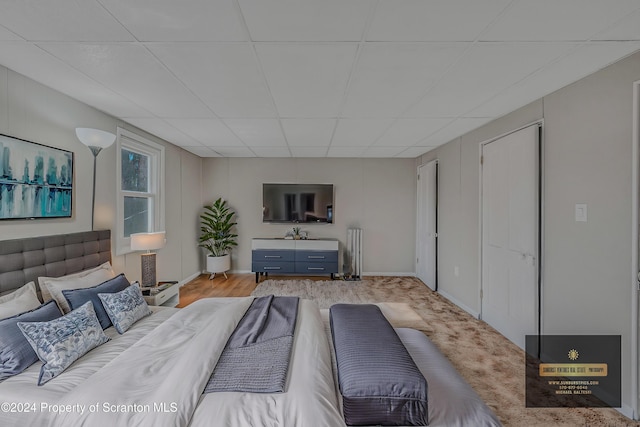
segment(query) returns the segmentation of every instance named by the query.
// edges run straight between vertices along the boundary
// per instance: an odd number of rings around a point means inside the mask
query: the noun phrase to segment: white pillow
[[[35,284],[34,282],[30,282],[10,294],[0,297],[0,319],[8,318],[34,309],[40,306],[41,304],[37,296]]]
[[[115,274],[109,262],[93,269],[70,275],[57,278],[39,278],[43,298],[46,303],[49,299],[54,299],[64,314],[69,313],[71,310],[67,301],[61,291],[65,290],[87,288],[95,286],[100,284],[115,277]]]
[[[53,299],[47,288],[46,283],[52,281],[62,281],[68,279],[73,279],[85,276],[99,270],[108,270],[115,278],[115,273],[112,268],[110,262],[105,262],[99,266],[86,270],[81,271],[77,273],[59,277],[38,277],[38,283],[40,286],[43,302],[46,302]]]

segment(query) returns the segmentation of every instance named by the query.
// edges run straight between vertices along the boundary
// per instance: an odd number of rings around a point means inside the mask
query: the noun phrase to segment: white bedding
[[[317,426],[343,426],[332,379],[331,356],[318,309],[312,302],[301,300],[290,370],[287,392],[280,394],[221,393],[201,394],[227,340],[253,298],[211,298],[198,301],[184,309],[162,309],[138,322],[122,336],[109,327],[106,332],[113,340],[86,354],[58,377],[41,387],[36,386],[40,363],[35,364],[21,374],[0,383],[0,402],[7,402],[0,412],[0,425],[67,426],[83,425],[94,426],[110,425],[135,426]],[[63,407],[67,412],[55,412]]]

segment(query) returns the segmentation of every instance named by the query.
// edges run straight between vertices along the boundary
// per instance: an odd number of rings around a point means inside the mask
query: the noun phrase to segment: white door
[[[437,290],[436,259],[437,261],[437,187],[437,161],[435,160],[418,167],[418,192],[417,196],[418,206],[417,219],[416,268],[417,275],[427,286],[433,290]]]
[[[486,144],[482,148],[482,273],[481,314],[482,318],[513,342],[524,349],[525,335],[537,334],[538,329],[538,241],[539,191],[538,187],[539,171],[539,148],[538,125],[533,125]]]

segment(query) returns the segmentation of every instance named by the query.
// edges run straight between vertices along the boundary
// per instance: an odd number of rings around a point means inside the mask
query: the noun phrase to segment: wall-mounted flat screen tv
[[[263,183],[263,222],[272,223],[332,223],[334,214],[333,204],[334,200],[334,186],[330,184],[297,184]]]

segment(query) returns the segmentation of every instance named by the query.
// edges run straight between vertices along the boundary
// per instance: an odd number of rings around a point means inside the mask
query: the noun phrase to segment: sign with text
[[[526,335],[526,407],[621,407],[621,335]]]

